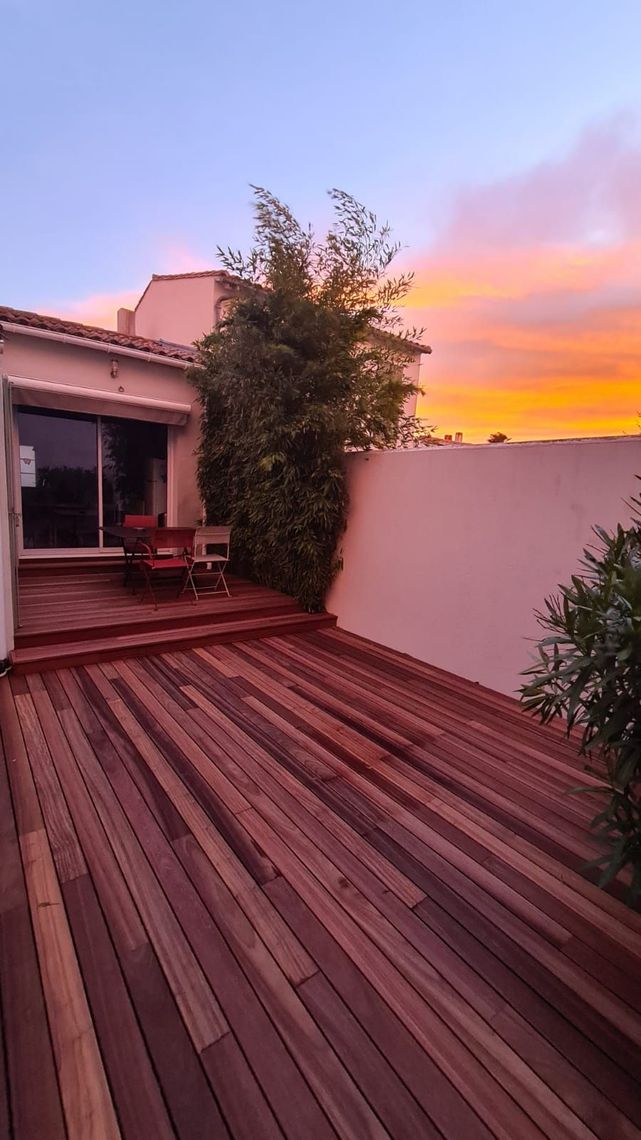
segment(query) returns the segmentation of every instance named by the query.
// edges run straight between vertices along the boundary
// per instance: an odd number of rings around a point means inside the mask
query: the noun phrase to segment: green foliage
[[[522,700],[546,722],[564,714],[569,734],[576,725],[582,730],[581,751],[588,757],[587,770],[599,777],[605,807],[593,819],[593,828],[605,851],[594,863],[602,867],[601,885],[607,884],[623,868],[631,869],[630,898],[635,901],[641,893],[641,498],[634,496],[630,504],[633,517],[630,527],[619,526],[613,535],[596,526],[597,547],[584,551],[581,574],[572,577],[570,586],[561,587],[561,595],[547,599],[545,612],[536,615],[541,625],[552,632],[538,644],[539,661],[524,673],[531,678],[522,688]]]
[[[510,438],[504,432],[498,431],[491,434],[488,438],[487,443],[504,443],[509,442]]]
[[[395,306],[410,288],[411,274],[392,279],[387,271],[399,248],[390,242],[388,227],[346,193],[331,192],[336,220],[321,243],[310,230],[301,227],[288,208],[263,189],[255,188],[255,245],[249,255],[218,250],[224,264],[240,284],[227,318],[200,343],[201,365],[190,373],[202,403],[202,439],[199,455],[199,483],[209,522],[233,526],[233,563],[240,572],[297,598],[309,610],[319,610],[337,568],[336,548],[344,526],[347,502],[343,465],[344,450],[395,446],[402,425],[404,401],[416,389],[403,377],[403,368],[413,357],[408,342],[417,332],[401,332]]]

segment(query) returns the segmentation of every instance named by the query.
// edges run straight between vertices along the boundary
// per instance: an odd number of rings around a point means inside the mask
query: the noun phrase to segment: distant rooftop
[[[223,269],[212,269],[168,274],[159,274],[153,273],[150,280],[138,301],[136,307],[137,308],[152,282],[202,278],[217,278],[231,285],[248,285],[244,279]],[[432,350],[430,346],[413,340],[409,339],[404,342],[409,349],[416,353],[431,354]],[[379,336],[396,338],[396,334],[381,330],[375,330]]]
[[[193,271],[169,274],[152,274],[151,280],[173,280],[191,278],[213,277],[226,279],[235,283],[245,283],[243,279],[222,269]]]

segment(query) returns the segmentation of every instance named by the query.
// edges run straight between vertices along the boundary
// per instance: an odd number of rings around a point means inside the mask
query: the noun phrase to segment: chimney
[[[457,444],[461,444],[463,441],[463,432],[459,431],[455,433],[454,442]]]
[[[119,308],[117,312],[117,332],[128,335],[135,335],[135,311],[125,308]]]
[[[445,434],[444,437],[444,442],[447,443],[452,443],[452,434]]]

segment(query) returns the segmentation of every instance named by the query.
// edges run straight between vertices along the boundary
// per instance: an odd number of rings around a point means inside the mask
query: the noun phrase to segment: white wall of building
[[[532,613],[576,570],[583,547],[590,543],[592,524],[611,528],[631,515],[623,500],[640,489],[634,475],[641,475],[641,437],[369,453],[350,456],[347,461],[350,498],[349,522],[342,544],[343,565],[327,603],[341,627],[503,692],[514,692],[532,655],[532,640],[542,635]]]

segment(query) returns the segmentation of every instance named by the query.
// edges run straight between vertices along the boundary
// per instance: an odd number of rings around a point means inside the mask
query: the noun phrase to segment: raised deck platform
[[[197,602],[188,594],[177,600],[175,580],[158,589],[158,609],[123,586],[122,558],[115,557],[80,561],[55,559],[26,561],[20,565],[20,623],[11,660],[16,674],[49,668],[60,668],[125,657],[227,641],[308,630],[335,624],[335,618],[327,614],[307,614],[294,600],[274,590],[229,576],[230,599],[223,592],[204,594]]]

